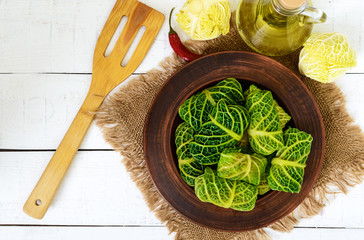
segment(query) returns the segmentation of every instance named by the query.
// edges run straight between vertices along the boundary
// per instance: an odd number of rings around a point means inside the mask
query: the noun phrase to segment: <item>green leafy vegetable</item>
[[[219,159],[217,170],[219,176],[223,178],[234,180],[241,180],[250,183],[254,185],[258,185],[265,171],[267,163],[267,159],[257,154],[252,154],[252,155],[239,152],[235,150],[225,149],[221,154],[220,161]]]
[[[263,195],[267,193],[267,192],[271,190],[271,189],[266,179],[266,173],[264,173],[262,178],[259,184],[258,186],[257,184],[258,194],[259,195]]]
[[[179,114],[181,118],[191,126],[195,131],[199,130],[203,123],[209,121],[209,115],[212,111],[217,102],[221,99],[225,100],[230,104],[242,104],[244,98],[242,92],[242,88],[240,84],[236,79],[232,78],[228,78],[213,86],[202,91],[194,95],[193,95],[183,103],[179,109]]]
[[[193,140],[194,130],[186,123],[181,123],[176,130],[175,138],[175,142],[177,149],[176,151],[178,159],[178,163],[181,176],[188,185],[193,187],[195,184],[195,178],[203,174],[203,166],[198,163],[192,156],[189,149],[189,143]]]
[[[283,129],[287,123],[291,120],[291,116],[287,113],[285,111],[282,107],[280,107],[278,103],[274,99],[274,104],[277,110],[277,111],[279,118],[280,123],[282,128]]]
[[[286,123],[288,123],[289,122],[291,118],[289,114],[285,112],[285,110],[281,107],[279,105],[277,101],[275,100],[273,100],[273,101],[278,113],[279,119],[282,129],[285,127]],[[243,95],[244,95],[245,98],[247,98],[249,94],[250,94],[256,91],[262,91],[256,85],[252,84],[253,85],[250,85],[248,90],[244,91]]]
[[[222,81],[221,81],[214,86],[207,89],[206,90],[208,91],[211,98],[210,101],[215,105],[218,101],[222,99],[226,100],[229,104],[242,104],[244,100],[244,97],[242,93],[242,88],[240,83],[234,78],[228,78]]]
[[[273,98],[272,92],[259,89],[256,85],[252,85],[243,93],[240,83],[235,78],[228,78],[215,85],[205,89],[186,100],[179,109],[179,114],[184,122],[178,126],[175,135],[176,152],[181,176],[187,184],[194,188],[197,196],[201,201],[211,203],[221,207],[234,209],[240,211],[249,211],[253,209],[258,195],[263,195],[272,190],[296,193],[300,192],[307,158],[309,154],[312,142],[311,135],[295,128],[290,128],[283,133],[282,130],[291,119],[289,115]],[[245,98],[245,107],[241,106]],[[205,165],[213,165],[213,169]]]
[[[311,146],[313,139],[311,135],[303,131],[301,131],[295,128],[288,128],[284,133],[285,146],[277,152],[277,156],[272,160],[271,165],[267,179],[270,187],[274,190],[283,191],[293,193],[298,193],[300,192],[304,174],[304,169],[306,166],[306,161],[310,152]]]
[[[221,207],[227,208],[231,208],[240,211],[249,211],[254,208],[257,197],[258,191],[256,187],[252,185],[242,181],[231,180],[225,179],[218,177],[217,173],[209,167],[207,167],[204,174],[196,178],[195,192],[197,197],[203,202],[211,203]]]
[[[262,90],[258,91],[254,91],[249,94],[247,99],[246,106],[249,112],[251,120],[248,130],[249,142],[252,148],[255,152],[263,155],[267,155],[271,154],[275,151],[283,147],[283,135],[282,128],[279,121],[279,117],[274,103],[273,97],[271,92],[266,90]]]
[[[226,101],[222,99],[218,102],[210,116],[209,114],[210,121],[203,124],[199,132],[194,136],[194,140],[189,145],[192,156],[201,164],[208,165],[216,164],[220,157],[220,153],[226,148],[235,146],[241,139],[245,130],[246,130],[249,123],[249,116],[247,110],[243,107],[239,105],[227,105]]]
[[[247,98],[250,93],[257,91],[261,91],[261,89],[259,89],[256,85],[252,84],[251,84],[247,90],[243,92],[243,95],[245,99]]]

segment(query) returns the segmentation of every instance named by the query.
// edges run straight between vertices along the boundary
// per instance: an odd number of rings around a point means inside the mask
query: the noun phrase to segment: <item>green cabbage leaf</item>
[[[189,144],[193,139],[194,132],[193,128],[188,125],[188,124],[184,122],[179,125],[176,130],[175,136],[176,152],[178,160],[178,164],[181,177],[189,186],[195,186],[195,178],[203,174],[203,166],[198,163],[192,156],[189,149]]]
[[[274,104],[273,96],[271,92],[266,90],[257,90],[252,92],[248,95],[246,103],[246,107],[250,115],[251,121],[248,130],[249,141],[250,145],[254,152],[258,153],[262,155],[269,155],[283,147],[284,143],[283,138],[283,134],[277,110]]]
[[[282,129],[284,128],[287,123],[291,120],[291,116],[287,113],[286,114],[285,110],[281,107],[280,106],[276,100],[273,100],[275,106],[278,113],[279,119]],[[248,95],[256,91],[262,91],[256,85],[252,84],[252,86],[251,84],[247,90],[243,92],[243,95],[245,99],[249,96]]]
[[[197,197],[203,202],[211,203],[224,208],[231,208],[240,211],[249,211],[253,209],[255,205],[257,199],[258,191],[256,187],[248,183],[242,181],[230,180],[222,178],[218,176],[216,170],[212,170],[209,166],[205,170],[204,174],[196,178],[195,192]]]
[[[286,125],[291,119],[291,116],[287,113],[285,111],[277,102],[277,101],[274,100],[274,104],[276,108],[278,114],[280,125],[281,123],[282,130]]]
[[[239,105],[228,105],[225,100],[221,99],[213,110],[209,116],[210,120],[202,125],[200,131],[195,134],[194,139],[189,145],[189,148],[193,158],[203,165],[209,165],[216,164],[219,160],[221,152],[226,148],[234,147],[242,138],[244,132],[247,128],[249,123],[249,115],[246,109]]]
[[[263,195],[267,193],[267,192],[271,190],[271,189],[267,181],[266,177],[266,173],[264,173],[262,178],[260,182],[257,186],[258,191],[258,195]]]
[[[264,174],[267,163],[267,159],[260,155],[256,154],[252,154],[252,155],[239,152],[234,149],[225,149],[221,154],[217,169],[218,175],[223,178],[234,180],[241,180],[247,182],[256,186],[260,183],[260,181]]]
[[[228,78],[219,82],[219,83],[196,94],[187,99],[181,106],[178,111],[181,119],[188,123],[195,131],[199,130],[203,123],[209,121],[209,115],[212,111],[217,102],[221,99],[225,99],[229,105],[236,104],[242,104],[244,100],[241,84],[237,80],[233,78]]]
[[[272,159],[271,164],[267,178],[268,183],[271,189],[281,191],[292,193],[299,193],[301,189],[302,184],[304,175],[304,169],[306,166],[306,161],[310,152],[313,139],[311,135],[303,131],[301,131],[295,128],[288,128],[284,133],[285,146],[277,152],[276,157]]]
[[[256,91],[261,91],[261,89],[256,86],[257,85],[251,84],[248,89],[243,92],[243,95],[246,100],[251,92],[252,93]]]

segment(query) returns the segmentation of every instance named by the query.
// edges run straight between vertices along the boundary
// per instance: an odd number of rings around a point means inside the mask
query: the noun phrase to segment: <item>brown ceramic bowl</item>
[[[298,77],[284,66],[270,58],[261,55],[244,52],[222,52],[203,57],[185,66],[170,77],[157,94],[151,106],[146,122],[144,132],[144,150],[146,162],[152,179],[158,191],[171,206],[184,216],[201,225],[218,230],[231,231],[237,231],[252,230],[270,225],[290,213],[301,203],[312,188],[319,174],[323,162],[325,142],[324,137],[324,127],[321,114],[317,105],[310,92]],[[178,110],[181,104],[194,93],[227,77],[234,77],[240,81],[244,89],[253,83],[261,87],[272,91],[276,100],[288,111],[292,118],[291,125],[309,133],[313,136],[311,152],[308,158],[302,188],[299,194],[271,191],[257,200],[255,208],[251,211],[245,212],[221,208],[209,203],[203,203],[195,196],[194,189],[188,186],[179,175],[177,160],[174,141],[176,127],[182,122],[178,115]]]

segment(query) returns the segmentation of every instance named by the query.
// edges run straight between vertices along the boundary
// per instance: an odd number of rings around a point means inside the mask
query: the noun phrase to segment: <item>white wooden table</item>
[[[147,208],[141,194],[129,177],[121,161],[122,157],[117,153],[104,141],[98,128],[93,123],[54,200],[45,217],[41,220],[32,219],[22,212],[22,208],[24,203],[61,140],[86,95],[90,83],[92,67],[92,55],[97,38],[115,0],[0,0],[0,240],[35,239],[39,240],[58,239],[173,239],[173,234],[168,236],[168,231]],[[327,23],[316,26],[315,32],[335,31],[347,34],[358,55],[358,66],[337,82],[347,97],[347,108],[357,123],[364,129],[364,110],[362,106],[364,99],[364,0],[314,0],[314,5],[326,11],[329,17]],[[272,233],[276,239],[363,239],[364,231],[364,183],[350,190],[348,195],[339,194],[321,214],[309,220],[304,220],[289,234]],[[168,25],[166,21],[161,31],[146,58],[137,70],[136,74],[144,73],[172,52],[167,40]],[[172,7],[181,1],[159,0],[143,1],[167,15]]]

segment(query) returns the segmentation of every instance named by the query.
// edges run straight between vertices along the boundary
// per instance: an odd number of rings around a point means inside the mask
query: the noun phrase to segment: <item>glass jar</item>
[[[270,56],[276,56],[285,55],[294,51],[303,45],[310,35],[312,31],[314,23],[321,23],[326,21],[326,14],[319,9],[311,7],[309,1],[305,0],[240,0],[236,14],[236,22],[239,33],[249,47],[262,54]]]

